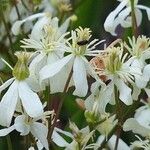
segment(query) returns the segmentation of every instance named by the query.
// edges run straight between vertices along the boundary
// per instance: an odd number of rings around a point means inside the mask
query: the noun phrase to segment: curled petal
[[[17,21],[13,24],[12,29],[11,29],[14,35],[18,35],[20,31],[21,25],[27,21],[31,21],[37,18],[42,17],[46,14],[44,13],[37,13],[39,14],[35,14],[26,18],[27,19]]]

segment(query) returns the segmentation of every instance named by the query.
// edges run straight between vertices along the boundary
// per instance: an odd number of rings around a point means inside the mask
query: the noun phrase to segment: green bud
[[[30,73],[29,72],[28,63],[29,57],[28,53],[24,52],[17,52],[16,55],[18,58],[18,60],[13,70],[13,75],[17,80],[21,81],[22,80],[26,80],[24,79],[28,78]]]

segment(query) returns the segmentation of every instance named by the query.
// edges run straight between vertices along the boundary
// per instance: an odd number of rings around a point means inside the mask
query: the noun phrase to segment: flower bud
[[[29,58],[29,53],[23,52],[17,52],[16,55],[18,58],[18,60],[13,70],[13,76],[18,80],[24,80],[29,77],[30,72],[29,74],[28,62]]]

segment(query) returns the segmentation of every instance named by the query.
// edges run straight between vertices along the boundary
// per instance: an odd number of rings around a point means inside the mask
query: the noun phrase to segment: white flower
[[[0,87],[0,92],[1,92],[5,89],[10,85],[9,89],[7,91],[2,98],[1,102],[0,103],[0,124],[4,126],[9,126],[10,124],[14,113],[17,105],[17,103],[21,102],[22,105],[25,110],[30,117],[35,117],[39,116],[43,113],[43,109],[42,104],[38,96],[35,92],[33,92],[26,81],[27,80],[21,81],[16,80],[18,79],[12,78],[11,78],[2,85]]]
[[[90,37],[91,37],[90,32],[90,30],[86,28],[84,29],[80,28],[75,31],[72,31],[70,40],[72,40],[72,44],[68,43],[70,42],[67,43],[69,47],[65,52],[72,53],[68,55],[54,63],[46,66],[40,71],[40,76],[41,80],[44,80],[52,77],[63,72],[64,74],[67,70],[68,77],[73,67],[73,81],[75,86],[75,90],[73,94],[78,96],[83,97],[87,94],[88,89],[87,78],[87,74],[91,74],[91,68],[85,56],[92,56],[98,53],[100,51],[96,50],[92,50],[99,44],[104,41],[96,42],[99,40],[94,40],[88,44],[87,43]],[[67,79],[66,77],[60,76],[59,76],[61,80],[66,81]],[[64,69],[67,68],[68,70]]]
[[[132,70],[135,70],[140,73],[140,72],[142,73],[138,75],[135,75],[135,83],[137,87],[141,89],[146,87],[147,83],[150,79],[150,65],[145,62],[145,60],[150,58],[150,39],[145,37],[146,36],[139,36],[136,40],[134,36],[131,40],[129,37],[129,42],[130,46],[129,46],[125,43],[124,45],[125,47],[129,52],[131,56],[131,66]]]
[[[43,123],[37,122],[39,119],[40,118],[36,119],[35,117],[35,119],[28,117],[30,116],[25,115],[21,115],[17,117],[16,117],[14,125],[11,126],[7,128],[3,129],[0,130],[0,136],[5,136],[14,130],[18,131],[18,133],[19,131],[21,136],[24,136],[30,133],[30,131],[32,135],[40,141],[44,148],[45,146],[46,150],[49,150],[47,139],[48,129]]]
[[[117,0],[121,2],[120,3],[117,8],[110,13],[106,19],[104,25],[104,27],[106,31],[111,33],[112,35],[116,36],[115,30],[116,28],[119,24],[123,27],[125,28],[130,27],[132,26],[131,15],[130,16],[131,12],[131,1],[129,0]],[[138,0],[134,0],[134,4],[136,19],[138,27],[141,23],[142,19],[142,14],[141,10],[146,10],[148,17],[149,21],[150,19],[150,8],[146,7],[147,6],[140,5],[138,4]]]
[[[112,102],[110,103],[115,104],[114,97],[114,88],[116,85],[118,92],[119,90],[119,99],[124,103],[127,105],[131,105],[132,103],[131,89],[129,88],[128,84],[133,82],[134,77],[133,76],[136,72],[131,70],[130,65],[130,60],[126,62],[127,54],[123,55],[123,48],[121,47],[108,47],[105,51],[104,49],[104,54],[106,53],[106,55],[102,55],[101,54],[97,56],[100,62],[102,61],[104,64],[104,66],[95,66],[94,64],[94,68],[97,73],[102,80],[107,84],[108,84],[106,88],[105,89],[105,93],[109,92],[108,93],[107,95],[112,97],[111,99],[107,99],[102,105],[104,106],[103,111],[106,106],[108,102]]]
[[[134,118],[130,118],[126,120],[123,126],[123,130],[126,131],[130,131],[130,130],[134,133],[142,135],[144,137],[150,136],[150,116],[149,118],[150,114],[150,110],[149,106],[145,105],[147,106],[143,106],[137,109],[136,112],[134,116]]]
[[[13,76],[15,77],[10,79],[0,86],[0,93],[8,87],[9,87],[7,91],[2,98],[0,104],[0,124],[3,126],[9,126],[10,124],[15,111],[17,109],[17,105],[22,105],[24,110],[30,117],[36,117],[40,116],[43,112],[43,107],[39,97],[37,94],[38,93],[33,92],[32,88],[30,87],[28,83],[29,71],[27,66],[28,56],[25,54],[27,53],[20,53],[16,56],[18,56],[18,61],[15,66],[13,70]]]
[[[38,84],[39,83],[38,78],[39,80],[39,71],[46,65],[52,64],[53,63],[63,57],[64,52],[67,48],[65,41],[65,36],[69,33],[66,33],[70,20],[70,18],[69,18],[59,27],[58,22],[59,24],[59,22],[58,18],[54,17],[56,18],[43,18],[36,23],[32,31],[30,39],[25,39],[21,41],[24,45],[23,45],[20,47],[27,48],[32,48],[36,50],[36,56],[35,56],[30,64],[29,68],[30,72],[30,76],[31,80],[35,80],[37,83]],[[62,92],[64,87],[65,81],[61,81],[62,87],[58,78],[56,77],[54,77],[50,80],[46,82],[50,82],[51,92],[51,93],[58,92]],[[65,76],[65,74],[62,74],[62,76]]]

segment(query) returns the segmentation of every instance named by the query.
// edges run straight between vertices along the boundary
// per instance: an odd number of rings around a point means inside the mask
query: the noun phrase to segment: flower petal
[[[130,150],[130,147],[121,139],[119,139],[118,146],[118,150]],[[115,135],[113,135],[108,142],[109,149],[110,148],[113,150],[115,149],[115,145],[117,136]]]
[[[131,105],[132,103],[131,89],[124,83],[125,82],[119,79],[118,78],[115,82],[116,85],[119,91],[119,96],[120,100],[126,104],[127,105]]]
[[[0,103],[0,124],[3,126],[8,126],[6,127],[10,126],[11,121],[16,107],[18,98],[18,81],[14,81],[11,86],[10,86],[8,90],[3,97]]]
[[[8,128],[2,129],[0,131],[0,137],[8,135],[8,134],[14,130],[15,130],[15,126],[14,125]]]
[[[81,57],[76,57],[74,62],[73,69],[73,78],[75,86],[75,91],[72,93],[75,95],[79,95],[77,96],[82,97],[86,96],[88,90],[87,75],[84,62]]]
[[[38,117],[42,115],[43,113],[43,107],[41,102],[37,94],[33,92],[27,84],[26,82],[22,81],[21,82],[20,80],[18,89],[19,93],[19,96],[21,100],[23,106],[25,110],[30,117]]]
[[[10,85],[14,80],[14,78],[12,78],[8,80],[0,86],[0,93]]]
[[[25,123],[26,119],[26,116],[25,115],[21,115],[17,117],[16,116],[15,123],[14,125],[16,130],[21,133],[20,135],[24,136],[28,134],[29,134],[30,130],[30,126],[29,125]]]
[[[143,136],[148,136],[150,132],[150,129],[144,127],[139,124],[136,120],[137,119],[131,118],[129,119],[127,119],[124,124],[123,126],[123,130],[126,131],[130,131],[131,129],[133,133],[139,134]]]
[[[42,123],[34,122],[31,126],[31,133],[32,133],[34,137],[36,137],[47,150],[49,150],[47,138],[48,130],[48,128],[44,125]]]
[[[51,18],[47,16],[44,16],[44,17],[38,20],[35,24],[32,30],[31,35],[31,39],[33,39],[37,41],[41,41],[40,40],[42,36],[43,27],[47,24],[49,23],[47,22],[49,22]]]
[[[150,8],[142,5],[137,5],[136,7],[140,9],[146,10],[149,21],[150,19]]]
[[[51,77],[58,73],[60,71],[61,71],[62,68],[70,61],[71,61],[71,60],[73,57],[73,55],[71,54],[65,57],[60,60],[59,60],[56,62],[52,64],[47,65],[43,68],[41,69],[40,74],[40,79],[43,80]]]
[[[14,35],[18,35],[20,31],[21,26],[24,22],[29,21],[31,21],[37,18],[41,17],[45,15],[45,13],[38,13],[36,14],[35,14],[26,18],[27,19],[17,21],[13,24],[12,29],[11,29]]]
[[[55,131],[57,130],[54,130],[52,135],[52,139],[54,143],[60,147],[65,147],[70,143],[66,143],[68,142],[61,136]]]
[[[129,1],[125,1],[123,0],[114,11],[111,12],[106,19],[104,25],[104,27],[106,31],[111,33],[112,35],[116,35],[115,30],[115,29],[117,26],[118,24],[119,26],[119,23],[116,18],[119,12],[125,7],[128,2]]]

